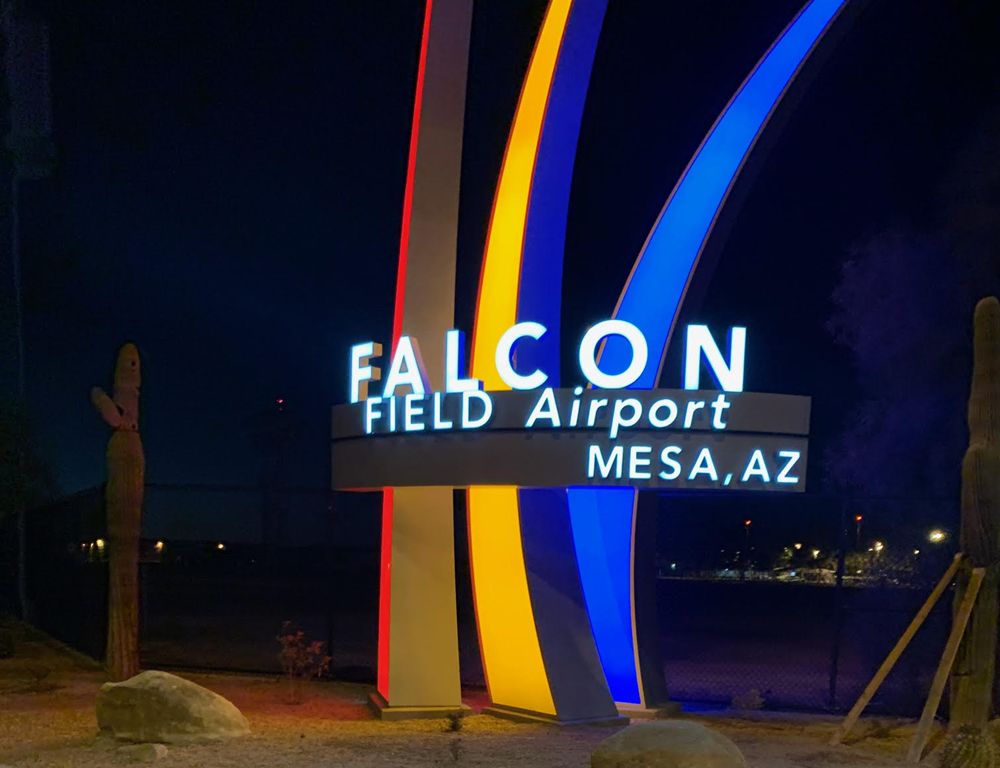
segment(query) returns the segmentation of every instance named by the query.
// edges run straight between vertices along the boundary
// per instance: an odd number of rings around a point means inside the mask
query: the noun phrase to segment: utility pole
[[[50,174],[55,156],[51,136],[51,109],[49,79],[48,31],[46,25],[30,17],[19,0],[4,0],[0,6],[0,28],[3,34],[5,87],[7,99],[4,144],[10,163],[3,169],[10,175],[9,212],[13,317],[12,321],[16,363],[15,388],[19,416],[23,421],[26,416],[26,379],[22,295],[20,229],[20,182],[25,179],[41,179]],[[31,613],[27,591],[26,567],[27,553],[25,510],[26,500],[21,493],[12,512],[16,519],[17,537],[17,592],[22,618],[29,620]],[[24,444],[19,447],[16,459],[19,468],[24,468]],[[27,439],[26,431],[21,439]]]
[[[835,626],[831,649],[829,672],[828,699],[830,709],[836,709],[837,686],[839,673],[840,654],[845,618],[845,602],[843,588],[846,560],[846,552],[848,545],[848,535],[847,501],[840,501],[838,545],[834,605]],[[856,526],[860,527],[861,515],[855,515]]]
[[[748,518],[744,520],[744,528],[745,534],[744,539],[744,548],[742,560],[741,581],[745,581],[747,576],[747,572],[750,565],[750,548],[751,538],[752,520]]]

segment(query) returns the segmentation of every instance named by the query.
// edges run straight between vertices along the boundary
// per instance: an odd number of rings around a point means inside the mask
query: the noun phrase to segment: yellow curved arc
[[[484,257],[472,350],[473,376],[482,379],[486,390],[505,390],[510,388],[500,379],[495,367],[494,352],[501,335],[516,322],[519,278],[532,178],[549,94],[572,0],[552,0],[548,8],[525,79],[508,142],[495,197]]]
[[[486,680],[493,703],[554,715],[556,711],[540,648],[528,586],[521,540],[517,488],[509,487],[470,487],[468,495],[469,540],[477,621]],[[509,390],[497,373],[493,354],[502,333],[517,321],[518,288],[531,183],[549,94],[572,0],[551,0],[538,36],[515,115],[498,184],[485,251],[472,347],[472,376],[483,380],[486,390]]]
[[[477,619],[484,670],[490,697],[493,703],[555,716],[556,711],[542,657],[534,621],[521,545],[517,488],[512,486],[496,487],[479,486],[470,488],[468,494],[469,536]]]

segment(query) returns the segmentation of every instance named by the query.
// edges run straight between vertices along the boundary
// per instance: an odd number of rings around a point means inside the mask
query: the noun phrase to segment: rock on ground
[[[740,751],[730,739],[698,723],[689,721],[659,721],[629,726],[601,743],[591,756],[591,768],[746,768],[746,763]]]
[[[156,671],[146,671],[120,683],[107,683],[102,686],[97,698],[97,718],[99,727],[119,740],[175,744],[208,742],[243,736],[249,733],[249,722],[232,703],[212,691],[172,674]]]
[[[154,762],[167,756],[168,750],[166,746],[162,744],[143,743],[119,748],[119,753],[132,762]]]

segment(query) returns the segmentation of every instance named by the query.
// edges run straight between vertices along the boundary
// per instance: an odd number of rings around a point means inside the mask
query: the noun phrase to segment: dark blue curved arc
[[[524,234],[517,311],[517,320],[541,322],[548,330],[538,341],[518,346],[517,363],[519,370],[542,369],[549,373],[548,386],[560,385],[561,299],[566,230],[572,180],[581,122],[593,64],[608,0],[574,0],[568,17],[549,94],[533,174]],[[591,608],[583,596],[584,585],[573,559],[551,557],[552,542],[574,542],[567,495],[554,490],[518,489],[522,544],[538,634],[554,700],[560,712],[566,705],[565,698],[589,689],[578,680],[571,685],[572,695],[566,693],[562,674],[551,674],[548,651],[566,651],[559,638],[586,633]],[[577,650],[581,677],[604,689],[601,674],[605,667],[598,648],[578,642],[568,644]],[[579,603],[579,611],[563,610],[557,614],[546,608],[545,597],[555,591],[566,603]],[[592,667],[593,676],[584,672]]]
[[[645,334],[649,348],[649,362],[633,388],[653,388],[688,285],[718,213],[755,142],[799,68],[848,0],[810,0],[759,62],[718,119],[670,195],[634,265],[614,316],[633,323]],[[597,644],[613,696],[617,702],[647,704],[640,693],[632,611],[633,527],[635,491],[628,488],[579,488],[569,490],[570,511],[578,553],[589,553],[579,560],[582,581]],[[601,368],[610,371],[623,371],[630,361],[631,348],[621,337],[608,338],[601,356]],[[628,558],[621,554],[627,540]]]
[[[529,371],[539,368],[550,374],[549,385],[559,386],[561,294],[568,208],[580,127],[593,63],[608,0],[575,0],[568,17],[549,94],[533,175],[524,235],[517,313],[517,321],[537,321],[549,330],[539,341],[519,346],[517,362],[519,370]]]

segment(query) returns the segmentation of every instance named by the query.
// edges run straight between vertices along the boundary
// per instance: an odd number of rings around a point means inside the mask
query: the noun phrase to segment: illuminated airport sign
[[[650,363],[646,340],[636,325],[613,319],[587,329],[578,347],[579,385],[570,389],[547,386],[551,374],[543,369],[519,370],[518,346],[538,342],[547,330],[537,322],[519,322],[502,334],[495,350],[495,368],[510,391],[483,391],[482,382],[468,376],[463,358],[464,338],[458,329],[444,335],[444,390],[431,391],[417,339],[402,335],[394,351],[384,359],[382,345],[369,341],[350,348],[350,403],[333,409],[333,471],[335,487],[364,488],[416,485],[516,485],[527,487],[606,485],[804,491],[810,400],[804,397],[743,392],[746,366],[746,328],[730,328],[727,342],[720,345],[706,326],[693,324],[686,329],[680,389],[630,389]],[[599,364],[601,345],[616,335],[632,350],[621,370],[603,370]],[[719,389],[701,390],[701,370],[709,371]]]

